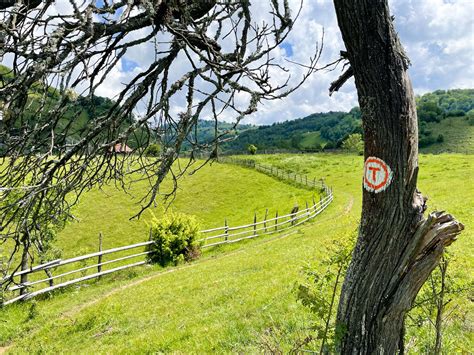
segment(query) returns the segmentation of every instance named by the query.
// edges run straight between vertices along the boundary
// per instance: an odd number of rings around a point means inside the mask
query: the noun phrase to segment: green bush
[[[436,142],[436,138],[430,135],[431,136],[424,136],[419,139],[419,148],[426,147],[435,143]]]
[[[255,145],[251,144],[250,145],[249,144],[247,148],[248,152],[252,155],[255,155],[257,151],[258,148]]]
[[[161,146],[158,144],[150,144],[145,150],[144,152],[145,156],[152,157],[159,157],[161,153]]]
[[[151,238],[155,243],[150,246],[151,251],[148,255],[149,262],[153,263],[157,263],[163,266],[170,264],[178,264],[185,261],[190,261],[199,257],[201,246],[198,241],[200,235],[199,226],[194,217],[180,213],[170,213],[159,219],[154,218],[151,223]]]
[[[468,123],[470,126],[474,126],[474,117],[471,117],[468,122]]]
[[[437,138],[437,142],[440,143],[444,142],[444,138],[443,134],[439,134]]]

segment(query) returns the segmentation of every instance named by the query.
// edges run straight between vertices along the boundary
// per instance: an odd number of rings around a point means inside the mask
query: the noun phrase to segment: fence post
[[[306,208],[308,214],[309,212],[309,205],[307,201],[306,202]]]
[[[313,182],[313,186],[316,187],[316,179],[314,176]]]
[[[299,208],[298,204],[297,206],[296,204],[290,213],[291,213],[291,224],[294,225],[296,221],[296,213],[298,212]]]
[[[308,184],[308,179],[307,175],[305,175],[306,183],[307,186]]]
[[[102,270],[102,264],[101,266],[102,260],[102,254],[99,254],[98,259],[98,261],[97,270],[99,274]],[[98,251],[101,252],[102,250],[102,246],[103,236],[101,231],[99,234],[99,246]],[[97,278],[100,279],[100,276]]]
[[[265,213],[264,222],[264,228],[266,234],[267,231],[267,223],[266,223],[268,216],[268,208],[267,208]]]
[[[278,210],[276,211],[275,222],[275,231],[277,231],[278,227]]]
[[[228,239],[228,228],[229,230],[227,220],[225,217],[225,226],[224,224],[225,228],[224,232],[225,234],[225,241],[229,240]]]
[[[256,230],[257,216],[255,211],[254,216],[254,222],[253,226],[254,232],[254,237],[257,233]]]

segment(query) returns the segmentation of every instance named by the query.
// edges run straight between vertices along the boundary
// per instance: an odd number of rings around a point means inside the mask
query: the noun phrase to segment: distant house
[[[125,144],[119,143],[118,143],[108,149],[110,153],[123,154],[129,154],[133,152],[133,149],[132,149]]]

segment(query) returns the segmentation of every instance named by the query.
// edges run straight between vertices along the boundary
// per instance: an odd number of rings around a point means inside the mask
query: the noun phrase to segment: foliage
[[[271,149],[310,150],[319,150],[322,143],[331,142],[334,147],[341,143],[350,134],[356,132],[361,132],[360,111],[357,107],[348,112],[338,112],[316,113],[299,119],[277,123],[270,125],[259,126],[255,129],[249,129],[241,133],[236,139],[224,144],[224,149],[231,151],[244,151],[248,145],[258,141],[260,150]],[[310,144],[302,142],[308,134],[308,133],[319,132],[318,138],[314,137]]]
[[[247,148],[248,152],[252,155],[255,155],[257,151],[257,147],[255,145],[251,144],[250,145],[249,144]]]
[[[347,112],[338,112],[316,113],[303,118],[255,127],[249,127],[234,139],[223,145],[225,150],[243,152],[250,143],[258,142],[261,150],[319,151],[323,149],[333,149],[341,147],[342,143],[351,134],[362,133],[360,108],[356,107]],[[427,129],[427,125],[439,127],[444,126],[443,122],[453,117],[474,117],[474,89],[460,89],[458,90],[440,90],[417,97],[417,108],[419,120],[419,146],[423,148],[442,143],[438,139],[439,135],[432,135],[432,129]]]
[[[460,117],[466,115],[470,110],[474,109],[474,89],[457,89],[453,90],[438,90],[434,92],[425,94],[422,96],[417,98],[417,111],[419,120],[423,122],[439,122],[448,117]]]
[[[445,332],[447,324],[452,323],[454,319],[462,317],[458,307],[452,305],[453,297],[463,297],[468,298],[468,291],[473,289],[474,285],[465,283],[459,278],[455,278],[447,267],[452,260],[451,254],[445,253],[442,260],[436,269],[432,273],[421,289],[417,297],[414,305],[408,314],[406,323],[407,329],[407,337],[406,342],[408,343],[413,334],[417,334],[417,341],[414,350],[418,353],[427,353],[440,354],[442,349],[442,334]]]
[[[161,147],[159,144],[153,143],[155,144],[150,144],[145,150],[144,154],[148,157],[159,157],[161,153]]]
[[[364,148],[364,143],[362,139],[362,135],[359,133],[355,133],[350,135],[343,141],[342,145],[343,149],[353,152],[357,153],[362,156]]]
[[[155,243],[150,246],[151,253],[147,255],[150,263],[159,263],[162,267],[172,263],[176,265],[185,261],[187,262],[196,259],[200,256],[200,245],[198,241],[200,236],[199,229],[199,225],[194,217],[180,213],[171,212],[158,219],[155,217],[151,223],[151,238]]]
[[[421,122],[419,127],[420,143],[420,147],[422,152],[439,154],[445,152],[455,153],[474,154],[474,141],[472,138],[474,135],[474,127],[469,125],[469,121],[464,118],[466,117],[447,117],[438,123],[434,122]],[[437,141],[440,135],[444,136],[442,142]]]
[[[316,337],[320,342],[320,353],[331,353],[335,352],[335,347],[343,329],[336,325],[334,308],[338,303],[338,297],[341,285],[344,279],[354,245],[357,234],[357,230],[349,235],[336,240],[333,243],[332,248],[327,252],[328,256],[319,261],[318,266],[307,266],[303,268],[303,272],[305,279],[304,283],[297,285],[296,290],[297,299],[301,302],[303,306],[307,307],[314,316],[312,329],[316,332]]]
[[[193,141],[194,139],[201,144],[209,144],[214,141],[216,134],[221,136],[222,139],[235,139],[237,136],[250,129],[255,129],[255,125],[239,123],[237,126],[235,124],[222,121],[200,119],[197,123],[195,131],[189,134],[191,139],[184,142],[183,145],[183,149],[187,150],[192,148],[190,141]]]
[[[465,116],[466,116],[466,120],[467,118],[468,120],[474,118],[474,109],[472,109],[468,111]]]

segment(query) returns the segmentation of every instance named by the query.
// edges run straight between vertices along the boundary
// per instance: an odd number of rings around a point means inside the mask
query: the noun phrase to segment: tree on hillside
[[[364,143],[362,139],[362,135],[358,133],[355,133],[350,135],[344,140],[342,145],[343,149],[345,149],[352,152],[361,153],[362,155],[364,148]]]
[[[247,149],[248,151],[251,155],[255,155],[257,151],[257,147],[253,144],[249,144],[251,145],[248,145]]]
[[[349,77],[354,76],[362,117],[365,142],[365,165],[361,223],[357,242],[342,290],[338,310],[337,321],[340,338],[339,351],[345,354],[388,354],[403,353],[404,319],[422,285],[440,261],[445,247],[451,244],[464,227],[446,212],[433,212],[425,219],[426,200],[417,189],[418,155],[417,116],[412,86],[407,71],[410,63],[401,44],[394,27],[394,18],[390,15],[388,0],[334,0],[338,22],[346,49],[341,56],[351,64],[345,73],[330,86],[330,93],[337,91]]]
[[[0,214],[1,242],[11,241],[15,246],[7,263],[10,272],[22,267],[14,255],[43,237],[36,221],[66,219],[82,192],[108,183],[126,189],[131,181],[148,180],[149,192],[137,210],[137,217],[161,196],[165,198],[175,191],[177,179],[189,168],[195,151],[208,151],[213,158],[217,153],[217,146],[242,118],[256,111],[260,102],[281,99],[300,86],[315,69],[322,47],[317,48],[300,80],[290,86],[288,70],[275,61],[271,53],[283,42],[294,25],[298,10],[292,16],[287,0],[271,0],[265,23],[257,23],[253,18],[249,1],[186,0],[96,1],[71,1],[60,4],[60,12],[53,1],[29,1],[5,0],[0,3],[0,58],[13,68],[0,67],[0,102],[4,106],[0,140],[4,150],[0,180]],[[119,75],[116,69],[131,64],[126,55],[146,57],[144,67],[129,71],[129,80],[115,88],[117,93],[113,100],[98,98],[97,91]],[[200,117],[215,121],[214,139],[201,143],[193,132]],[[173,165],[185,141],[192,147],[191,159],[187,166],[179,165],[175,171]],[[117,144],[125,144],[136,141],[135,153],[124,156],[106,153]],[[145,159],[144,149],[151,141],[159,143],[162,152],[157,159]],[[227,130],[217,130],[218,115],[234,116],[234,124]],[[70,110],[73,98],[86,107],[91,121],[78,125],[83,118],[82,110]],[[159,188],[168,172],[175,182],[173,191],[164,192]],[[31,265],[34,254],[25,252],[30,258]],[[70,135],[79,136],[78,140],[71,140]],[[73,90],[79,97],[70,96]]]

